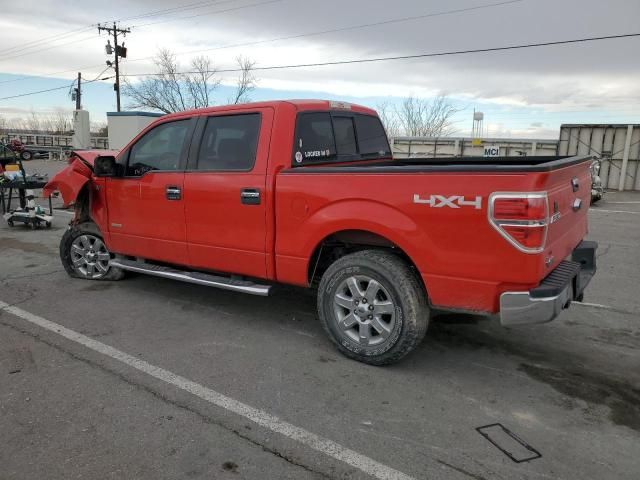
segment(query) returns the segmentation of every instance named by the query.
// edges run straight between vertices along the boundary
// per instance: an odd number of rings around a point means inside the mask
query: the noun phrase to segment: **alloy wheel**
[[[396,322],[396,306],[391,295],[386,288],[374,279],[365,275],[350,276],[339,284],[334,297],[334,312],[339,334],[345,338],[357,343],[364,347],[378,346],[388,341],[394,329]]]
[[[74,270],[81,276],[90,279],[98,279],[107,274],[109,267],[110,255],[103,241],[99,237],[89,234],[83,234],[74,239],[71,246],[71,260]]]

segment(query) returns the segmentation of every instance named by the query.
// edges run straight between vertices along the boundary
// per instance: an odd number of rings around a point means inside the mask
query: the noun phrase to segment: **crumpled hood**
[[[49,197],[54,191],[59,191],[63,197],[64,208],[73,203],[86,183],[91,180],[95,158],[101,155],[115,155],[119,152],[110,150],[84,150],[82,151],[73,151],[69,160],[69,165],[53,177],[45,186],[43,190],[43,194],[45,198]]]
[[[75,157],[79,158],[92,167],[93,167],[95,160],[98,156],[115,156],[120,152],[116,150],[81,150],[79,151],[73,151],[71,155],[69,160],[69,164],[72,164]]]

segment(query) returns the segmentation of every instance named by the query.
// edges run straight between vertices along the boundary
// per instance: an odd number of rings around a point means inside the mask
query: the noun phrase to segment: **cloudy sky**
[[[154,71],[150,58],[161,48],[173,49],[186,69],[192,56],[207,54],[219,68],[231,67],[239,53],[254,59],[259,67],[453,51],[640,32],[640,0],[453,0],[446,2],[431,0],[182,0],[75,0],[20,0],[20,9],[4,5],[0,19],[0,97],[68,86],[79,70],[87,80],[97,77],[104,68],[106,35],[99,36],[94,24],[120,19],[120,26],[132,28],[125,40],[129,58],[123,62],[122,73],[132,75]],[[281,98],[336,98],[374,106],[384,101],[395,102],[410,94],[428,98],[438,94],[447,94],[461,111],[454,117],[458,135],[469,135],[473,109],[483,110],[489,136],[557,137],[560,123],[640,123],[640,37],[487,53],[356,64],[259,71],[260,87],[253,95],[254,100]],[[10,119],[38,112],[73,108],[66,89],[0,101],[0,116]],[[105,112],[116,109],[111,82],[96,82],[85,87],[84,107],[91,112],[92,120],[105,120]],[[218,100],[222,104],[230,94],[235,74],[224,74]]]

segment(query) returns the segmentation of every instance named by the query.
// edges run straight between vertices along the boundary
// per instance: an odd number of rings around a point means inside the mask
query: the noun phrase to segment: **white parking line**
[[[640,204],[640,201],[621,201],[615,202],[607,201],[608,204]]]
[[[628,211],[613,210],[595,209],[591,208],[590,210],[589,208],[589,212],[611,213],[620,213],[629,214],[640,215],[640,212]]]
[[[246,418],[265,428],[294,440],[328,456],[360,470],[374,478],[382,480],[414,480],[412,477],[347,448],[337,443],[282,420],[262,410],[255,408],[159,367],[74,331],[63,326],[4,302],[0,301],[0,310],[6,311],[22,319],[118,361],[128,366],[190,393],[210,403]]]

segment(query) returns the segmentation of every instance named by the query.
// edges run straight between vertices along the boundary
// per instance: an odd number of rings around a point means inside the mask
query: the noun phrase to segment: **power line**
[[[9,83],[26,79],[31,79],[35,77],[46,77],[55,76],[61,74],[68,73],[80,70],[80,71],[93,68],[101,67],[104,64],[97,64],[99,65],[94,65],[78,68],[44,74],[40,74],[26,75],[21,77],[4,80],[0,81],[0,84]]]
[[[261,71],[306,68],[328,66],[371,63],[385,61],[392,61],[458,55],[468,54],[483,53],[549,46],[572,44],[604,40],[639,37],[640,33],[632,33],[630,34],[625,34],[583,38],[570,40],[554,41],[507,46],[476,49],[459,50],[451,51],[397,56],[379,57],[367,59],[355,59],[336,61],[299,64],[280,65],[260,67],[254,67],[253,70]],[[235,68],[229,68],[227,69],[219,69],[209,73],[234,73],[241,72],[243,69]],[[144,73],[140,74],[128,74],[123,76],[153,76],[162,75],[162,73]],[[192,74],[201,72],[192,71],[178,72],[179,73]]]
[[[41,52],[50,50],[64,46],[88,40],[95,38],[95,34],[90,36],[85,37],[78,39],[72,40],[68,42],[60,44],[54,45],[48,47],[21,53],[14,55],[0,58],[0,62],[7,61],[16,58],[30,55]]]
[[[207,1],[202,1],[170,8],[147,12],[137,15],[116,20],[116,22],[120,22],[134,20],[156,16],[168,15],[176,12],[180,12],[189,10],[193,10],[201,8],[205,8],[221,4],[234,2],[239,0],[205,0]]]
[[[40,38],[15,46],[0,50],[0,55],[4,55],[8,54],[12,55],[21,51],[28,50],[47,44],[54,41],[93,29],[98,24],[92,24],[84,27]],[[212,5],[231,2],[236,0],[206,0],[178,7],[174,7],[160,10],[144,12],[141,14],[129,17],[123,19],[115,20],[117,22],[154,16],[167,15],[179,11],[191,10],[195,8],[204,8]],[[102,23],[108,23],[110,20]],[[75,69],[69,70],[74,71]]]
[[[630,34],[624,34],[594,37],[589,37],[577,39],[557,41],[544,42],[478,49],[473,49],[399,56],[385,57],[381,57],[369,59],[357,59],[328,62],[322,62],[303,64],[268,66],[266,67],[254,67],[254,70],[272,70],[336,65],[370,63],[382,61],[389,61],[411,59],[445,56],[502,51],[547,46],[562,45],[596,41],[627,38],[640,37],[640,33],[632,33]],[[65,88],[69,88],[69,85],[66,86],[0,98],[0,100],[4,100],[53,91]],[[124,74],[120,75],[132,77],[141,76],[151,76],[162,75],[158,73],[143,73],[141,74]],[[216,73],[224,73],[239,72],[243,70],[235,68],[229,69],[216,70]],[[106,77],[99,80],[106,80],[114,77]],[[201,73],[200,72],[189,72],[179,72],[182,73]],[[96,80],[84,83],[90,83],[98,80]]]
[[[229,12],[239,10],[260,6],[269,4],[278,3],[282,2],[284,0],[269,0],[251,4],[226,9],[207,13],[201,13],[194,15],[176,18],[171,18],[143,24],[137,25],[132,26],[138,28],[162,23],[166,23],[194,18],[203,16]]]
[[[71,37],[83,32],[90,30],[99,24],[93,24],[86,27],[42,38],[17,46],[1,51],[0,55],[4,55],[8,54],[11,56],[0,59],[0,61],[8,60],[56,48],[89,39],[93,37],[88,37],[57,45],[54,45],[43,49],[39,48],[53,41],[57,41],[67,37]],[[171,9],[166,9],[158,11],[153,11],[129,18],[135,19],[138,18],[144,18],[152,16],[166,15],[185,10],[190,10],[196,8],[203,8],[218,4],[227,3],[238,0],[220,0],[213,2],[210,0],[206,2],[199,2],[196,4],[189,4],[183,7],[175,7]],[[165,22],[174,21],[171,19],[165,20]],[[74,71],[78,69],[72,69],[68,71]],[[246,6],[236,8],[247,8]],[[281,0],[271,0],[274,1],[283,1]],[[180,20],[181,18],[173,20]]]
[[[5,100],[27,96],[43,93],[59,90],[65,89],[69,89],[70,87],[74,85],[75,82],[71,82],[73,83],[69,84],[59,87],[42,90],[9,96],[0,98],[0,100]]]
[[[142,27],[159,23],[165,23],[174,21],[178,21],[201,16],[210,15],[244,9],[284,1],[282,0],[268,0],[262,2],[226,9],[208,13],[170,19],[138,25],[134,25],[130,28]],[[92,36],[84,38],[73,40],[69,42],[44,48],[26,52],[0,59],[0,62],[53,49],[70,44],[79,42],[93,38]],[[238,0],[225,0],[216,2],[203,2],[208,4],[198,7],[194,7],[183,9],[186,10],[196,8],[200,8],[226,3]],[[145,16],[151,16],[164,15],[169,13],[157,13],[158,11],[131,18],[137,18]],[[20,78],[0,81],[0,83],[8,83],[19,80],[29,78],[29,76],[19,77]],[[55,73],[66,73],[78,70],[82,70],[82,68],[75,68]],[[176,7],[172,9],[164,9],[179,11],[183,10]],[[133,61],[138,61],[154,57],[145,57],[147,58],[132,60]],[[54,76],[55,74],[47,74],[42,76]],[[39,47],[35,45],[29,48]],[[84,28],[77,31],[84,31]],[[93,66],[84,68],[93,68]],[[67,35],[71,35],[70,31]]]
[[[44,44],[70,36],[87,31],[93,28],[93,25],[78,29],[53,35],[52,36],[42,37],[38,39],[8,48],[0,51],[0,55],[13,54],[23,50],[34,48],[40,45],[37,44]]]
[[[255,41],[224,45],[213,48],[175,52],[180,55],[200,53],[223,49],[242,47],[275,42],[279,41],[297,39],[307,37],[373,27],[405,22],[410,21],[453,14],[502,6],[522,2],[527,0],[508,0],[508,1],[479,5],[472,7],[463,8],[400,18],[331,29],[279,37]],[[46,75],[51,76],[62,73],[67,73],[88,68],[94,68],[102,65],[95,65],[87,67],[71,69]],[[153,59],[153,56],[128,59],[129,63]],[[30,78],[28,76],[15,79],[0,81],[0,84],[16,81],[25,78]],[[229,11],[234,9],[219,11],[208,13],[207,15]],[[177,19],[170,19],[164,21],[175,21],[190,17],[181,17]],[[223,2],[217,2],[214,4],[227,3],[234,0],[227,0]],[[140,17],[129,17],[122,20],[128,20]],[[149,24],[143,25],[135,25],[132,27],[142,27]],[[261,3],[254,5],[245,6],[241,8],[260,5]],[[198,4],[212,2],[198,2]],[[176,8],[165,10],[176,10]],[[152,22],[152,24],[162,22]],[[153,14],[163,11],[157,11]]]
[[[111,78],[114,76],[102,78],[99,78],[110,68],[112,67],[108,66],[92,80],[87,81],[84,83],[92,83],[101,80],[105,80]]]
[[[275,42],[279,41],[290,40],[333,33],[338,33],[358,29],[367,28],[423,19],[433,17],[442,16],[489,8],[527,1],[525,0],[510,0],[501,2],[479,5],[472,7],[450,10],[400,18],[356,25],[325,30],[304,33],[261,40],[225,45],[204,49],[184,51],[175,53],[180,55],[202,53],[217,50],[249,46]],[[130,59],[129,63],[146,60],[153,59],[153,56]]]
[[[75,85],[75,80],[69,84],[63,86],[42,90],[30,92],[23,93],[19,94],[0,98],[0,101],[34,95],[44,93],[65,89],[69,89]],[[99,81],[103,81],[108,80],[114,78],[114,76],[106,76],[108,77],[98,78],[84,82],[83,86],[84,85],[92,83]]]

